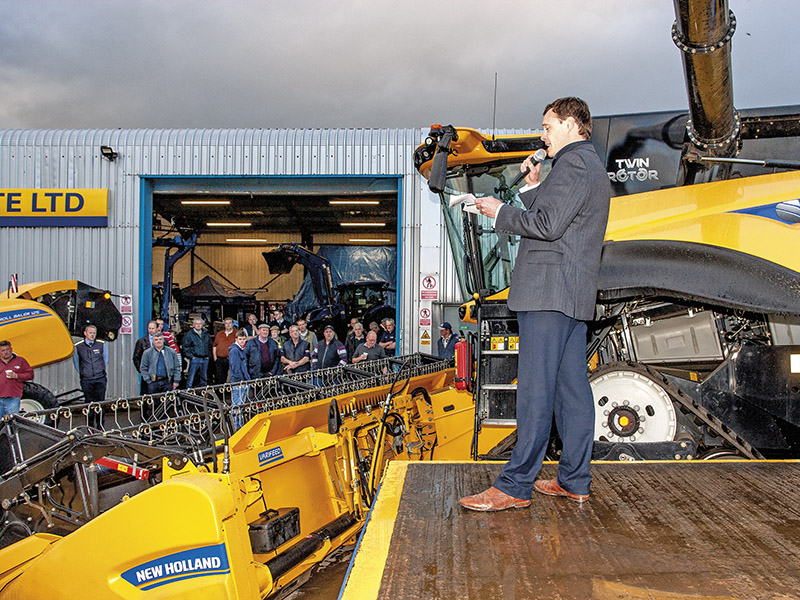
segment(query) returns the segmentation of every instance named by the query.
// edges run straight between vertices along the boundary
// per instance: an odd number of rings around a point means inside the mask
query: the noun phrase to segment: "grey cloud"
[[[584,96],[596,114],[681,109],[687,106],[680,54],[671,41],[672,3],[663,0],[521,1],[440,0],[389,2],[358,0],[233,1],[143,0],[132,2],[117,0],[72,2],[0,0],[0,127],[423,127],[441,121],[484,128],[491,126],[494,76],[498,72],[497,127],[535,127],[545,102],[566,92]],[[740,25],[734,40],[734,81],[737,107],[796,103],[797,87],[793,76],[797,42],[790,28],[800,10],[793,0],[730,0]]]

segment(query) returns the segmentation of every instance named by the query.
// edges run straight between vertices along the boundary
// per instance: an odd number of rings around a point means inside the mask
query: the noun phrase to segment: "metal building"
[[[109,396],[129,396],[138,394],[137,375],[130,360],[136,338],[143,334],[151,309],[152,204],[154,191],[189,185],[198,191],[222,181],[227,187],[289,179],[365,177],[386,178],[397,182],[398,324],[398,351],[430,351],[431,345],[421,344],[420,297],[421,275],[438,275],[439,291],[432,308],[433,348],[438,334],[435,323],[444,315],[443,306],[462,302],[438,202],[413,167],[412,153],[427,131],[421,129],[195,129],[183,130],[0,130],[0,190],[34,189],[108,189],[108,224],[104,227],[3,227],[0,205],[0,274],[7,280],[10,273],[17,273],[21,282],[76,279],[118,294],[129,294],[133,300],[133,332],[122,336],[109,347]],[[78,378],[69,362],[40,369],[35,379],[57,393],[78,387]]]

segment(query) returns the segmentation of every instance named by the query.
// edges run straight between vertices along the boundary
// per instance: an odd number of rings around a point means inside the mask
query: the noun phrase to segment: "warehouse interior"
[[[270,306],[283,306],[294,298],[303,283],[305,269],[298,265],[286,274],[271,273],[262,254],[287,243],[296,243],[314,252],[325,246],[391,249],[399,266],[397,251],[401,179],[397,177],[318,177],[303,177],[160,178],[147,182],[142,210],[148,211],[152,226],[152,240],[142,240],[150,251],[151,267],[152,309],[154,314],[161,310],[165,277],[165,256],[174,256],[178,250],[173,242],[178,235],[183,242],[196,233],[196,242],[172,267],[171,298],[180,300],[181,291],[209,276],[226,288],[252,296],[254,300],[213,303],[208,307],[183,304],[171,320],[173,326],[184,327],[188,315],[201,311],[213,322],[230,315],[238,320],[252,310],[261,320]],[[353,280],[373,278],[373,273],[356,271]]]

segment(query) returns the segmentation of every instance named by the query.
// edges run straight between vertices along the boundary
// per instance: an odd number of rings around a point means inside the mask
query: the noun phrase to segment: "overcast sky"
[[[680,52],[671,41],[670,29],[675,17],[672,0],[277,0],[0,0],[0,128],[345,127],[424,127],[437,122],[482,128],[491,128],[495,73],[498,78],[496,125],[500,129],[538,127],[543,106],[554,97],[577,94],[587,100],[595,115],[687,108]],[[729,0],[739,25],[733,39],[734,92],[736,108],[800,104],[798,68],[800,7],[798,0]]]

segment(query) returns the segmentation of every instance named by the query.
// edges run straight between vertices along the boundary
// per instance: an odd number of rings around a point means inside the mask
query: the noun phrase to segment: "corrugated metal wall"
[[[134,336],[123,336],[110,347],[109,396],[133,395],[138,388],[130,357],[140,324],[138,316],[140,268],[141,176],[288,175],[402,175],[402,211],[400,253],[402,264],[402,311],[397,322],[406,352],[417,348],[419,332],[416,320],[418,307],[420,227],[423,203],[427,203],[426,220],[431,219],[430,202],[436,203],[413,167],[412,153],[427,131],[420,129],[347,129],[314,130],[302,129],[195,129],[191,130],[0,130],[0,188],[107,188],[109,192],[109,224],[107,228],[0,228],[0,278],[16,272],[22,282],[75,278],[96,286],[134,295]],[[445,233],[440,230],[437,245],[440,250],[437,272],[442,274],[440,300],[447,302],[461,301],[458,286],[452,274],[452,260]],[[40,370],[36,379],[57,393],[77,387],[79,381],[70,364],[60,364]],[[114,163],[100,157],[101,145],[111,146],[119,155]]]

